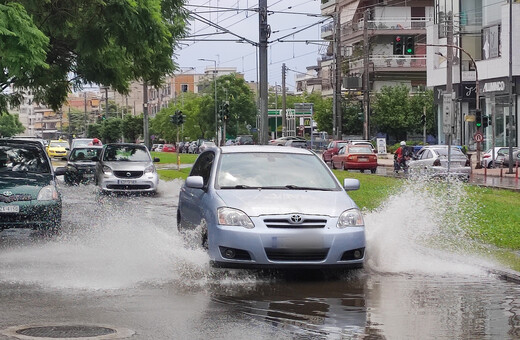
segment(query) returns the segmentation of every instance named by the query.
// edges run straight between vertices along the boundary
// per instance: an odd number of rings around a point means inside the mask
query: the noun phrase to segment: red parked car
[[[337,155],[332,157],[332,169],[338,169],[336,168],[347,170],[351,169],[354,170],[359,170],[362,172],[369,170],[373,173],[375,173],[377,169],[377,155],[372,150],[371,145],[357,145],[347,144],[340,149]]]
[[[348,141],[344,140],[338,140],[334,141],[331,141],[328,145],[326,149],[322,154],[322,159],[323,159],[325,163],[330,162],[332,162],[332,158],[333,156],[338,154],[339,151],[343,146],[348,144]]]
[[[164,144],[164,145],[161,151],[164,152],[176,152],[176,149],[174,145],[172,144]]]

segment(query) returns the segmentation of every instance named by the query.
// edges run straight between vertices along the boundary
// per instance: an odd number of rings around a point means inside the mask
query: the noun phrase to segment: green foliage
[[[360,102],[356,100],[347,100],[343,102],[342,111],[343,114],[342,119],[342,132],[349,135],[361,135],[363,131],[363,120],[359,118],[363,116],[363,108]]]
[[[5,114],[0,116],[0,137],[10,137],[21,133],[25,131],[25,128],[19,120],[18,115],[14,114]]]
[[[185,180],[188,176],[191,170],[191,168],[181,168],[180,170],[172,169],[161,169],[157,170],[157,171],[159,175],[162,180],[173,180],[178,179]]]
[[[87,137],[90,138],[101,138],[102,134],[102,126],[103,125],[95,123],[97,124],[91,124],[88,126],[87,133]]]
[[[101,131],[101,137],[104,143],[111,143],[116,142],[121,140],[122,132],[122,119],[118,118],[111,118],[104,121],[101,125],[102,126]]]
[[[157,164],[177,164],[177,153],[163,152],[158,152],[152,151],[151,153],[152,157],[158,157],[161,161]],[[198,156],[198,154],[194,154],[180,153],[179,155],[181,164],[193,164]]]
[[[125,139],[131,142],[135,142],[139,136],[143,135],[144,128],[143,127],[143,115],[135,116],[131,114],[126,114],[121,123],[121,127],[122,133]]]
[[[185,25],[187,14],[183,8],[184,0],[153,0],[131,1],[107,0],[81,1],[44,1],[16,0],[0,7],[0,68],[4,71],[0,77],[0,90],[12,85],[19,89],[31,89],[35,94],[35,101],[46,103],[55,110],[59,108],[72,88],[79,88],[86,83],[96,83],[112,87],[122,94],[128,91],[130,82],[136,79],[145,79],[152,86],[159,86],[164,76],[174,70],[173,54],[176,41],[185,34]],[[0,103],[0,110],[5,111],[5,97]],[[69,79],[70,74],[76,75],[73,79]],[[21,94],[17,91],[13,96]]]
[[[378,132],[384,132],[398,140],[407,140],[407,132],[422,132],[421,116],[426,106],[427,126],[427,133],[436,135],[436,127],[434,119],[433,106],[433,91],[430,90],[410,96],[408,87],[404,85],[398,85],[396,86],[384,86],[375,96],[375,100],[372,106],[373,111],[371,117],[373,125],[375,125]]]

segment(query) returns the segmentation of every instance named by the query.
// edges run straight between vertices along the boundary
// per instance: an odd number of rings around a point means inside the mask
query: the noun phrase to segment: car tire
[[[365,173],[363,172],[366,170],[362,169],[360,171],[361,173]]]
[[[207,224],[204,219],[201,223],[201,245],[203,249],[208,250],[209,248],[209,240]]]
[[[345,165],[343,161],[341,164],[341,167],[339,167],[343,170],[347,170],[349,169],[345,168]]]
[[[331,165],[332,169],[336,169],[334,162],[331,160]]]
[[[372,174],[375,174],[377,169],[373,168],[375,169],[372,169],[370,170]]]

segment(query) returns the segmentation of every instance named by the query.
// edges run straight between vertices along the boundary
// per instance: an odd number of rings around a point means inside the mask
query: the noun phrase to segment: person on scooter
[[[406,174],[407,170],[407,166],[406,161],[410,159],[409,149],[408,148],[405,141],[401,141],[400,143],[400,147],[398,148],[394,154],[394,169],[397,174],[401,168],[403,169]]]

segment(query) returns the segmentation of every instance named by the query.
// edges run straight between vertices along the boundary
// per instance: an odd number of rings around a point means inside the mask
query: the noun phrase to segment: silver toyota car
[[[187,234],[189,229],[197,230],[190,235],[200,235],[199,243],[208,250],[212,264],[219,267],[272,268],[324,268],[338,266],[348,268],[359,268],[363,266],[365,255],[365,232],[363,216],[353,200],[348,196],[347,191],[360,189],[360,182],[355,179],[345,179],[342,186],[325,163],[312,151],[296,148],[281,148],[277,146],[246,146],[211,147],[198,157],[180,192],[177,215],[177,224],[180,232]]]
[[[159,158],[152,158],[145,145],[126,143],[113,143],[104,146],[100,156],[96,165],[95,182],[103,192],[140,192],[155,193],[157,190],[159,178],[153,162],[159,162]]]

